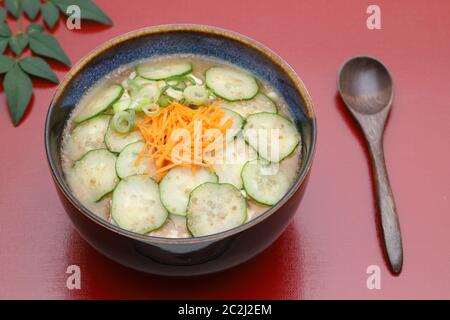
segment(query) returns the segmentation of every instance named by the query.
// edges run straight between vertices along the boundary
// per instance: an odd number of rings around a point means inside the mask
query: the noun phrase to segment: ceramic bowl
[[[131,268],[150,273],[162,275],[184,276],[205,274],[220,271],[237,265],[251,258],[261,252],[276,240],[286,228],[297,211],[306,187],[316,145],[316,121],[311,100],[303,83],[289,65],[273,52],[262,45],[244,36],[214,27],[194,25],[164,25],[137,30],[112,39],[91,52],[72,68],[57,89],[48,111],[45,127],[45,147],[51,173],[61,200],[67,213],[78,231],[85,240],[100,252],[115,261]],[[138,234],[121,229],[100,218],[85,208],[74,196],[69,189],[62,171],[60,155],[61,139],[64,126],[71,112],[87,90],[108,74],[121,67],[142,59],[178,53],[183,54],[190,53],[212,57],[228,61],[250,71],[271,84],[283,96],[292,112],[296,125],[302,136],[302,154],[299,172],[294,184],[282,200],[266,212],[245,224],[236,228],[216,234],[197,238],[177,239],[161,238]]]

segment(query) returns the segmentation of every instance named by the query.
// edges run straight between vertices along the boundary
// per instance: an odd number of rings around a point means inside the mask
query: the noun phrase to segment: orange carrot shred
[[[232,126],[232,119],[228,119],[224,121],[225,112],[218,107],[218,101],[217,101],[208,106],[202,106],[194,109],[174,101],[168,106],[162,109],[159,114],[151,116],[144,116],[142,121],[136,123],[136,127],[141,131],[145,144],[136,159],[135,164],[139,165],[143,158],[153,159],[156,169],[152,172],[147,173],[150,176],[155,176],[158,181],[172,168],[178,166],[190,168],[194,174],[199,168],[204,167],[212,171],[212,166],[204,161],[202,157],[200,162],[195,156],[194,151],[200,153],[200,157],[205,153],[206,147],[210,153],[211,146],[216,140],[210,137],[205,137],[205,131],[209,129],[219,129],[224,135],[226,130]],[[189,134],[190,144],[190,156],[178,156],[172,159],[172,153],[175,147],[180,143],[184,143],[183,138],[174,139],[173,134],[177,129],[184,129]],[[196,125],[194,125],[195,121],[199,121],[201,125],[201,129],[199,133]],[[199,143],[201,150],[195,150],[194,143]],[[217,150],[222,148],[221,145],[213,148]]]

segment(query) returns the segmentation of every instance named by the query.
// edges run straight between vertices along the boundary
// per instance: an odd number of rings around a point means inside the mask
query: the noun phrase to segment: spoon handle
[[[378,205],[385,248],[392,271],[396,274],[401,272],[403,261],[402,242],[399,222],[393,195],[390,184],[385,163],[382,142],[382,137],[368,142],[371,155],[373,169],[373,173],[376,187],[377,201]]]

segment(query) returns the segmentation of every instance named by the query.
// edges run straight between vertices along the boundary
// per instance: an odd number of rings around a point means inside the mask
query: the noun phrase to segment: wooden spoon
[[[400,227],[393,195],[388,178],[384,157],[383,144],[383,134],[386,120],[391,108],[393,97],[393,82],[389,72],[383,63],[373,58],[365,56],[358,56],[350,59],[343,64],[338,73],[337,85],[342,99],[350,112],[357,121],[364,134],[371,157],[373,177],[375,181],[377,198],[385,250],[392,272],[396,274],[400,274],[403,264],[403,257]]]

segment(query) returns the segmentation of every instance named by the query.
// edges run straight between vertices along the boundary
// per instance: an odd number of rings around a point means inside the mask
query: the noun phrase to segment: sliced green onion
[[[128,79],[127,82],[130,92],[130,93],[132,96],[138,93],[141,87],[134,79]]]
[[[163,107],[167,107],[173,100],[172,98],[164,94],[162,95],[161,95],[158,101],[159,106],[165,108]]]
[[[209,97],[208,92],[204,87],[200,86],[189,86],[184,90],[183,94],[187,101],[188,102],[194,105],[201,105],[207,102],[207,101]]]
[[[156,103],[158,100],[160,95],[160,91],[156,85],[154,84],[147,84],[142,86],[139,90],[132,98],[132,100],[129,108],[138,111],[142,110],[143,107],[147,105]]]
[[[143,107],[142,106],[142,111],[143,111],[145,115],[149,116],[153,116],[158,115],[160,111],[160,107],[159,105],[155,103],[156,104],[150,104]]]
[[[113,129],[117,132],[122,133],[126,133],[130,131],[134,128],[135,116],[135,112],[134,110],[130,110],[128,111],[121,111],[115,114],[112,119],[112,123],[111,124]]]
[[[203,83],[203,81],[199,78],[193,75],[194,74],[189,74],[185,77],[187,77],[187,79],[191,84],[196,85],[202,85]]]
[[[174,89],[177,90],[182,91],[187,87],[185,83],[181,81],[178,82],[174,85],[170,86]]]
[[[135,79],[137,75],[136,71],[134,69],[129,75],[128,79]]]
[[[178,90],[176,90],[172,88],[168,88],[165,92],[165,94],[178,101],[181,101],[179,100],[183,99],[183,92]]]
[[[196,83],[198,82],[194,79],[199,79],[197,78],[191,74],[189,75],[187,75],[185,80],[191,84],[193,85],[198,84],[202,84],[200,83]]]
[[[167,81],[168,86],[174,89],[179,91],[183,91],[186,87],[188,85],[183,81],[188,79],[185,77],[179,79],[177,79],[179,78]],[[168,88],[164,89],[167,90],[167,89]]]
[[[176,81],[187,81],[191,82],[193,80],[189,78],[190,73],[189,75],[178,76],[174,76],[167,79],[166,80],[167,82]]]
[[[113,109],[114,113],[119,113],[117,112],[123,111],[129,109],[130,103],[131,103],[131,99],[129,98],[127,99],[120,99],[115,103],[113,105]]]
[[[161,95],[164,94],[167,89],[170,88],[170,85],[164,85],[160,90]]]

